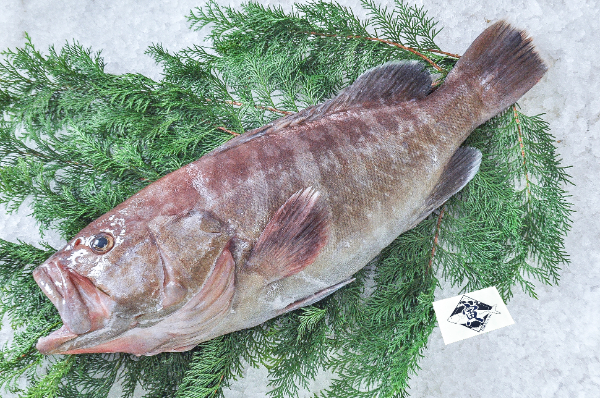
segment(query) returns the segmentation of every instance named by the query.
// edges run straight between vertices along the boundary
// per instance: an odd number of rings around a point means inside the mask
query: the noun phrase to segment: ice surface
[[[462,53],[476,36],[493,21],[504,18],[518,27],[527,29],[549,67],[548,73],[520,102],[524,112],[531,115],[545,112],[565,165],[574,165],[570,172],[576,185],[569,188],[575,208],[573,229],[567,238],[566,247],[572,262],[563,272],[559,287],[538,286],[539,301],[518,293],[508,304],[516,325],[444,347],[438,328],[433,332],[418,374],[410,382],[413,397],[600,397],[600,309],[600,248],[599,204],[600,190],[600,124],[599,75],[594,70],[600,63],[597,41],[600,36],[600,7],[596,0],[554,1],[519,0],[439,0],[423,1],[407,0],[409,4],[423,5],[444,29],[438,36],[437,43],[446,51]],[[175,50],[202,43],[203,33],[188,30],[185,18],[190,9],[203,4],[196,0],[106,2],[90,0],[71,0],[60,2],[46,0],[0,1],[0,50],[23,45],[25,31],[30,34],[35,45],[41,49],[75,39],[84,45],[103,52],[108,71],[116,73],[139,72],[157,80],[161,71],[144,52],[151,43],[162,43],[166,49]],[[39,235],[26,207],[16,214],[8,216],[0,209],[0,237],[13,241],[19,239],[32,243],[39,242]],[[258,398],[266,397],[266,369],[247,369],[243,378],[234,383],[225,396]],[[323,373],[311,387],[314,392],[327,385],[330,375]],[[437,299],[457,295],[457,290],[445,286],[437,292]],[[338,0],[341,4],[357,10],[358,0]],[[62,243],[55,235],[44,238],[57,247]],[[10,331],[4,329],[0,338],[4,341],[10,337]],[[240,5],[240,0],[227,2],[220,0],[221,4]],[[289,10],[291,2],[284,1],[277,3]],[[392,1],[382,1],[383,5],[392,5]],[[120,396],[116,387],[113,396]]]

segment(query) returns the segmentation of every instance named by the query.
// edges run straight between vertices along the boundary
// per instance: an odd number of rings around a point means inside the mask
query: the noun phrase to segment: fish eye
[[[90,247],[94,253],[99,254],[104,254],[111,250],[114,244],[114,239],[110,233],[102,232],[96,235],[95,235],[90,245]]]

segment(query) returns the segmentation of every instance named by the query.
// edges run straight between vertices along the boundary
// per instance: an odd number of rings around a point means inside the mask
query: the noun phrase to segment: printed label
[[[458,296],[437,301],[433,303],[434,308],[445,345],[468,338],[510,325],[515,323],[510,315],[507,308],[495,287],[490,287],[485,289],[480,290]]]

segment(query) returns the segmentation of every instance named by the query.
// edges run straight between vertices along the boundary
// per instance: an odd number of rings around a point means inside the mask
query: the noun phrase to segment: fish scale
[[[335,98],[236,137],[204,157],[154,182],[79,232],[70,243],[34,271],[35,280],[57,308],[65,325],[36,344],[42,353],[67,354],[102,352],[124,352],[150,356],[164,351],[184,351],[214,337],[256,325],[278,315],[315,302],[353,281],[352,277],[396,237],[411,228],[466,185],[477,174],[482,154],[475,148],[459,147],[472,130],[516,101],[542,77],[546,68],[525,34],[500,21],[482,32],[439,87],[432,91],[431,77],[418,62],[392,62],[367,71]]]

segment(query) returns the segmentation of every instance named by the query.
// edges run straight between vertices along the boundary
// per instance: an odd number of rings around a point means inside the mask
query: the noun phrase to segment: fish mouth
[[[57,261],[50,260],[36,268],[33,273],[34,280],[57,309],[63,322],[63,326],[46,337],[41,337],[35,347],[43,354],[56,354],[65,352],[60,347],[65,343],[87,333],[103,328],[109,320],[116,304],[114,300],[95,286],[90,279],[81,275]]]

